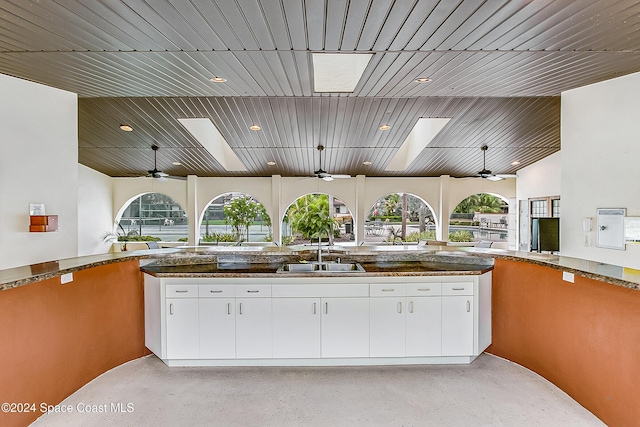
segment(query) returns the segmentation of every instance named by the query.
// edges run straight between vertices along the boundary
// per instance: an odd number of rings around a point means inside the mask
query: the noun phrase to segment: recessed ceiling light
[[[420,77],[416,79],[415,78],[415,82],[420,83],[424,83],[431,82],[431,78],[425,77]]]
[[[254,124],[249,127],[250,130],[257,131],[261,129],[261,127],[257,125]]]
[[[390,125],[386,124],[382,125],[378,128],[382,131],[386,131],[390,129],[391,127]]]
[[[175,161],[171,163],[176,166],[180,166],[183,164],[177,161]]]
[[[222,83],[227,81],[227,79],[222,77],[215,76],[211,78],[210,77],[210,81],[217,83]]]
[[[124,131],[129,132],[133,131],[133,129],[130,125],[126,124],[121,124],[120,127],[120,129]]]
[[[275,166],[277,164],[273,161],[269,161],[268,160],[267,165],[271,166]]]
[[[517,161],[514,161],[510,164],[513,165],[519,165],[520,163],[520,162],[516,160]]]
[[[368,166],[369,166],[373,163],[370,161],[365,161],[364,160],[363,165]]]

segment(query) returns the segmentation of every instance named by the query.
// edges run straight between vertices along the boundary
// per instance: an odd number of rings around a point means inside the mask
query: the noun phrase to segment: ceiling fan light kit
[[[493,174],[492,171],[486,168],[486,151],[488,150],[488,146],[486,144],[481,147],[483,154],[483,169],[477,173],[482,178],[487,179],[493,181],[499,181],[506,178],[515,178],[518,176],[511,174]]]
[[[351,178],[351,176],[349,175],[331,174],[326,171],[322,169],[322,152],[324,149],[324,145],[319,145],[316,147],[319,152],[319,170],[314,171],[314,175],[319,178],[323,180],[328,182],[332,181],[337,178]]]
[[[151,146],[151,147],[154,152],[154,167],[152,170],[148,170],[146,177],[153,178],[161,182],[166,182],[168,178],[179,179],[183,180],[187,178],[177,177],[173,177],[157,169],[157,152],[160,148],[155,144]]]

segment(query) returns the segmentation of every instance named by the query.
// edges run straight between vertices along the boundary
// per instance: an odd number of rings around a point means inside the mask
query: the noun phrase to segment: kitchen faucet
[[[317,260],[318,264],[321,264],[322,262],[322,255],[321,240],[321,235],[322,234],[318,233],[318,247]],[[329,249],[328,252],[329,253],[330,253]]]

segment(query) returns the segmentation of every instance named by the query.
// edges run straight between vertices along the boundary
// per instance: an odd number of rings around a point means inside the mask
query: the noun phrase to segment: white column
[[[281,186],[282,184],[280,175],[273,175],[271,183],[271,210],[269,213],[271,217],[272,227],[272,238],[278,245],[282,245],[281,226],[281,215],[282,211],[281,202]]]
[[[449,211],[450,175],[442,175],[440,178],[440,189],[439,206],[437,214],[438,218],[436,232],[436,239],[442,241],[448,241],[449,231],[449,218],[450,214]]]
[[[508,198],[508,244],[509,250],[517,250],[517,222],[518,211],[517,204],[517,198]]]
[[[368,206],[365,206],[366,186],[366,175],[356,175],[356,184],[355,188],[356,194],[355,196],[356,202],[354,217],[355,223],[354,231],[355,235],[355,241],[359,246],[364,240],[365,233],[364,228]]]
[[[199,218],[199,211],[197,197],[197,175],[187,175],[187,205],[186,210],[188,221],[188,245],[194,245],[198,244],[200,223],[198,222]]]

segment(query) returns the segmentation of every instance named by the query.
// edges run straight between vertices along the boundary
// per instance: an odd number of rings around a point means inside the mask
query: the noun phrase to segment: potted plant
[[[121,249],[121,251],[127,251],[127,244],[132,238],[132,237],[138,235],[137,231],[133,230],[128,232],[124,229],[120,223],[115,223],[114,231],[106,232],[103,238],[103,242],[123,242]]]

